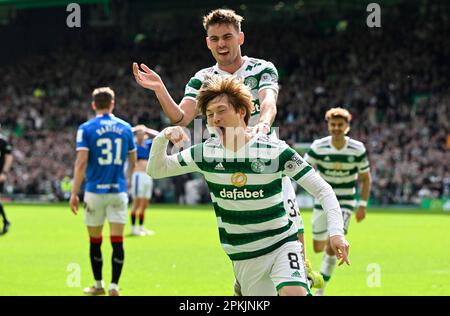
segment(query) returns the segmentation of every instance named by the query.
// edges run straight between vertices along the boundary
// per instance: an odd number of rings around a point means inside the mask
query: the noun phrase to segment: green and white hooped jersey
[[[215,75],[231,75],[237,78],[243,78],[245,85],[249,88],[252,95],[255,109],[251,114],[251,117],[248,124],[249,127],[253,127],[259,122],[260,110],[260,103],[258,95],[259,91],[269,88],[275,90],[278,94],[278,73],[274,65],[270,62],[260,59],[243,56],[244,63],[235,73],[231,74],[220,69],[217,64],[215,66],[203,69],[197,72],[186,85],[185,90],[184,98],[195,100],[198,94],[199,89],[206,78]]]
[[[356,204],[355,196],[358,174],[370,171],[366,148],[363,143],[346,136],[346,144],[342,149],[338,150],[332,145],[331,136],[328,136],[321,139],[315,140],[306,154],[304,158],[309,163],[316,166],[321,177],[331,185],[336,195],[342,210],[353,211]],[[322,209],[321,205],[316,200],[314,208],[320,210]]]
[[[283,141],[271,139],[268,135],[259,134],[248,143],[235,153],[224,148],[218,138],[212,138],[201,144],[196,145],[177,154],[178,167],[177,174],[197,171],[203,174],[209,188],[218,223],[220,241],[224,250],[232,260],[243,260],[257,257],[269,253],[287,242],[297,240],[297,229],[287,215],[283,205],[282,178],[286,174],[301,184],[306,176],[315,173],[313,168],[294,150]]]

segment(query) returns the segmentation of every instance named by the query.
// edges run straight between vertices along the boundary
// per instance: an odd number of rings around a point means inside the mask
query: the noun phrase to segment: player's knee
[[[314,241],[313,244],[313,249],[315,253],[318,253],[323,252],[323,251],[325,247],[325,243],[320,241]]]
[[[282,296],[306,296],[307,294],[307,293],[306,289],[300,286],[283,286],[279,291],[279,295]]]
[[[326,249],[325,250],[328,255],[331,256],[335,255],[335,253],[330,245],[327,245]]]

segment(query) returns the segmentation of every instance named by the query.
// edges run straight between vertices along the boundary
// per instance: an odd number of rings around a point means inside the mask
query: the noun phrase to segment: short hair
[[[212,11],[203,17],[203,25],[205,30],[208,31],[209,26],[217,24],[232,24],[239,33],[241,30],[241,23],[244,19],[243,17],[237,14],[233,10],[229,9],[217,9]]]
[[[206,116],[207,105],[214,99],[220,96],[227,96],[229,102],[237,113],[241,109],[245,109],[246,112],[244,120],[247,125],[254,107],[251,94],[247,86],[244,84],[242,79],[237,79],[231,76],[226,76],[214,75],[205,80],[199,91],[197,98],[197,110]]]
[[[344,119],[347,123],[350,123],[352,116],[349,111],[345,109],[340,107],[335,107],[337,108],[332,108],[327,111],[325,115],[325,120],[328,121],[331,119],[336,118],[340,118]]]
[[[107,109],[110,107],[111,103],[114,99],[115,95],[113,90],[109,87],[101,87],[95,89],[92,94],[93,101],[95,104],[97,109]]]

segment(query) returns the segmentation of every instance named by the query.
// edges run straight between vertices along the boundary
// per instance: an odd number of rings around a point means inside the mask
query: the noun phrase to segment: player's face
[[[244,41],[244,36],[243,32],[238,32],[232,24],[215,24],[208,27],[207,36],[207,46],[211,51],[213,56],[219,65],[220,66],[229,66],[234,64],[238,62],[239,57],[241,56],[240,45],[242,45]]]
[[[136,140],[138,143],[142,143],[145,139],[145,133],[140,131],[138,132],[136,132]]]
[[[341,118],[332,118],[328,120],[328,129],[331,136],[336,137],[342,137],[346,135],[346,132],[349,126],[345,119]]]
[[[206,113],[208,126],[216,130],[217,134],[221,136],[222,141],[226,141],[226,135],[236,135],[237,129],[245,130],[246,126],[244,119],[246,111],[242,109],[236,112],[233,106],[229,102],[227,96],[219,96],[209,102],[207,108]]]

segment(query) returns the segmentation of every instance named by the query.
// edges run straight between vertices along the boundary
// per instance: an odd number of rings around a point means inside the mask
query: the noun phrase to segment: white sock
[[[143,225],[140,225],[139,228],[141,230],[143,230],[144,229]]]
[[[324,278],[324,287],[325,287],[331,277],[331,276],[336,265],[337,259],[335,255],[330,256],[325,251],[322,262],[320,271]]]
[[[109,286],[109,290],[114,290],[112,289],[117,290],[120,288],[118,288],[118,284],[114,283],[110,283]]]
[[[93,285],[97,288],[103,288],[104,286],[103,280],[95,280],[95,285]]]

